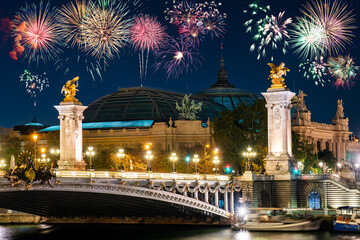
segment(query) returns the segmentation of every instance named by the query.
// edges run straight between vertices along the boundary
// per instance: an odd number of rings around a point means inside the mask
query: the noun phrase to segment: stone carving
[[[79,77],[75,77],[74,79],[67,81],[65,85],[62,88],[61,93],[65,95],[63,102],[70,102],[79,103],[78,99],[75,98],[76,92],[78,91],[77,86],[78,88],[78,83]]]
[[[299,111],[307,111],[307,108],[305,104],[304,97],[308,95],[304,94],[302,90],[299,90],[299,92],[297,102],[296,110]]]
[[[341,119],[345,118],[344,115],[343,101],[339,99],[337,102],[337,110],[335,119],[336,118]]]
[[[286,84],[285,86],[283,75],[286,76],[286,72],[291,70],[285,67],[285,63],[282,62],[279,66],[276,66],[276,65],[272,63],[268,63],[267,66],[268,64],[271,68],[269,79],[270,77],[272,82],[271,89],[278,88],[286,88]]]

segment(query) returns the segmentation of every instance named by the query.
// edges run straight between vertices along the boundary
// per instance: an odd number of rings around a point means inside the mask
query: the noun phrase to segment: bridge
[[[56,179],[52,181],[52,187],[48,185],[33,184],[30,190],[25,190],[25,184],[13,187],[7,179],[0,179],[0,207],[33,214],[45,217],[49,222],[70,221],[88,221],[95,218],[107,219],[111,222],[144,223],[159,223],[208,224],[229,224],[235,209],[236,198],[240,196],[242,189],[240,182],[231,182],[228,175],[213,175],[166,173],[136,172],[77,171],[56,170]]]

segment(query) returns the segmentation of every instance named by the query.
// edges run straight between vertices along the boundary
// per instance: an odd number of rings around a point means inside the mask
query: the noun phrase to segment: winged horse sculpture
[[[286,72],[291,71],[287,68],[286,68],[284,63],[283,62],[278,66],[276,66],[276,65],[272,63],[268,63],[267,66],[268,64],[271,68],[269,79],[270,77],[272,81],[272,85],[271,88],[279,88],[286,87],[284,81],[283,75],[286,76]]]

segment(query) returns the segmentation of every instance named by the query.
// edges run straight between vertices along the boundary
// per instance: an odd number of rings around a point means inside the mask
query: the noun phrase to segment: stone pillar
[[[227,211],[228,211],[228,194],[226,190],[225,189],[224,198],[224,210]]]
[[[218,207],[219,207],[219,194],[218,190],[215,190],[215,198],[214,196],[215,202],[215,206]]]
[[[209,195],[208,197],[209,194],[208,189],[206,189],[204,195],[204,199],[206,203],[209,203]]]
[[[291,100],[296,94],[284,88],[278,88],[274,89],[270,88],[266,92],[262,93],[266,100],[267,104],[266,104],[268,115],[268,153],[265,159],[266,161],[266,173],[272,175],[289,175],[293,162],[293,158],[291,136],[291,115],[290,111],[291,107]]]
[[[60,127],[60,159],[58,163],[59,169],[80,170],[85,170],[86,164],[83,159],[83,145],[82,128],[83,112],[87,107],[78,102],[62,102],[57,106],[53,106],[59,111]]]
[[[230,193],[230,213],[232,213],[233,215],[234,211],[234,190],[232,189]]]
[[[197,201],[198,199],[198,190],[195,190],[194,195],[194,197]]]

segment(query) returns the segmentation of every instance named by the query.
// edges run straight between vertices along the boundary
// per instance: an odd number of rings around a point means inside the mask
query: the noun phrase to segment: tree
[[[292,148],[294,156],[296,160],[296,163],[301,162],[304,167],[302,171],[304,173],[309,173],[311,172],[317,174],[319,171],[318,161],[318,157],[315,153],[315,145],[310,143],[306,140],[301,138],[299,134],[294,131],[292,131]]]
[[[213,123],[214,135],[213,134],[216,145],[220,147],[223,153],[223,156],[227,163],[231,164],[233,169],[242,172],[244,171],[246,158],[242,157],[242,152],[246,150],[249,145],[258,153],[256,158],[252,159],[252,161],[255,165],[258,171],[263,171],[265,154],[267,151],[267,111],[265,107],[265,99],[257,99],[251,106],[243,104],[237,106],[237,108],[233,111],[222,111]]]
[[[182,100],[181,107],[176,101],[176,109],[177,111],[178,109],[180,118],[187,120],[196,120],[198,117],[196,115],[200,110],[201,112],[202,102],[195,103],[195,102],[193,99],[190,103],[190,96],[192,95],[186,95],[186,93],[184,97]]]
[[[326,149],[325,150],[318,153],[318,158],[325,163],[328,168],[335,169],[337,161],[337,160],[332,152]]]

